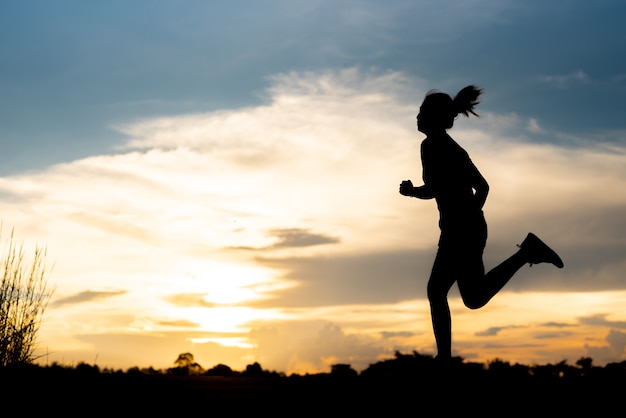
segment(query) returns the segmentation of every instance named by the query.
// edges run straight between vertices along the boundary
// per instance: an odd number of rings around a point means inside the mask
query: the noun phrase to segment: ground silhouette
[[[558,415],[600,414],[622,409],[622,398],[626,385],[626,362],[612,363],[602,367],[594,366],[591,358],[582,358],[572,365],[564,361],[556,364],[534,365],[511,364],[500,359],[485,363],[472,363],[456,356],[445,368],[431,356],[415,352],[404,354],[397,352],[393,358],[374,363],[358,374],[349,364],[333,365],[328,373],[297,375],[265,370],[256,362],[237,372],[226,365],[218,365],[199,374],[186,374],[176,368],[163,370],[131,368],[126,371],[101,369],[96,365],[80,364],[74,367],[66,367],[56,364],[49,366],[28,366],[0,369],[0,378],[6,407],[16,405],[31,414],[60,412],[65,416],[114,413],[128,415],[200,413],[228,413],[235,416],[266,413],[275,416],[346,413],[367,416],[379,413],[425,415],[435,406],[449,413],[471,413],[480,416],[499,416],[511,414]],[[446,400],[444,404],[438,404],[444,395]]]

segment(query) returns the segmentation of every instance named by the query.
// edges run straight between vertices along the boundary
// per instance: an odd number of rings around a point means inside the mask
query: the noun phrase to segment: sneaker
[[[542,241],[533,233],[529,233],[520,246],[518,247],[527,254],[530,265],[547,262],[552,264],[559,268],[563,268],[564,264],[558,254],[554,251]]]

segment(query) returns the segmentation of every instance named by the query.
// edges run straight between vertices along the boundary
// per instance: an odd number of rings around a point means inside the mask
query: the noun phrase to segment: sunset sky
[[[423,1],[153,0],[84,2],[77,0],[8,0],[0,5],[0,210],[3,248],[12,228],[30,256],[35,245],[47,247],[50,286],[55,289],[39,333],[41,362],[96,363],[103,368],[172,367],[179,353],[190,352],[205,369],[221,363],[240,370],[256,360],[263,368],[288,373],[327,372],[332,364],[347,363],[360,370],[399,351],[435,354],[426,288],[439,234],[435,202],[402,197],[397,190],[402,179],[421,183],[420,144],[424,137],[415,129],[415,117],[426,91],[437,89],[452,94],[471,83],[485,89],[476,119],[459,119],[450,133],[468,152],[491,186],[485,212],[490,229],[484,264],[490,269],[513,252],[531,230],[560,253],[566,268],[542,264],[526,267],[483,310],[467,310],[452,289],[453,353],[471,361],[501,360],[531,364],[571,362],[588,355],[597,365],[626,360],[626,40],[624,1]]]

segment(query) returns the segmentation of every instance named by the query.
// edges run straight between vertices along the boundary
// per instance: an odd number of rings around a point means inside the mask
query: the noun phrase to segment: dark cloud
[[[305,229],[293,228],[289,228],[287,229],[274,229],[269,231],[270,235],[278,238],[278,242],[271,246],[271,248],[280,248],[305,247],[326,244],[338,243],[339,239],[325,235],[312,233]]]
[[[293,287],[275,291],[268,300],[259,303],[269,306],[296,307],[365,303],[392,303],[402,300],[424,298],[426,285],[436,250],[434,242],[433,248],[425,250],[399,249],[394,251],[316,258],[279,258],[261,257],[256,259],[262,264],[285,272],[283,279],[293,283]],[[587,211],[579,210],[551,215],[545,214],[537,221],[540,226],[536,232],[558,251],[566,264],[562,270],[546,264],[523,267],[505,287],[506,291],[588,292],[626,289],[626,277],[622,273],[626,253],[622,244],[626,229],[623,216],[625,207],[604,207]],[[485,253],[485,266],[488,271],[518,249],[512,242],[503,242],[500,234],[489,240]],[[274,231],[283,241],[281,245],[310,242],[327,239],[303,230],[284,229]],[[459,297],[458,289],[454,286],[450,293],[450,297]],[[495,225],[496,230],[504,225]],[[535,224],[531,218],[528,223]]]
[[[626,333],[614,330],[610,330],[605,339],[606,344],[601,346],[594,346],[586,344],[585,347],[588,357],[589,356],[599,363],[604,363],[613,362],[617,359],[623,359],[626,347]]]
[[[128,292],[124,290],[110,291],[92,291],[88,290],[69,296],[65,297],[55,300],[51,303],[54,306],[61,306],[65,305],[96,301],[113,297],[125,294]]]
[[[557,269],[550,265],[542,264],[522,268],[507,285],[505,289],[519,292],[532,291],[583,292],[595,291],[626,290],[626,276],[622,274],[626,252],[623,238],[626,234],[625,216],[626,208],[620,205],[615,205],[587,210],[573,207],[570,212],[549,214],[543,213],[535,219],[531,217],[520,221],[534,226],[530,228],[541,237],[560,254],[565,264],[564,269]],[[489,241],[485,256],[485,266],[489,269],[496,265],[514,251],[510,243]],[[498,224],[493,226],[489,231],[494,231],[506,226]]]
[[[523,328],[520,326],[505,326],[501,327],[491,327],[486,330],[477,332],[473,335],[478,336],[496,336],[500,331],[508,329],[519,328]]]
[[[501,349],[522,348],[539,348],[547,346],[544,344],[525,343],[515,344],[488,343],[490,344],[487,344],[481,345],[481,347],[493,349]]]
[[[562,328],[575,326],[577,325],[564,323],[552,322],[548,322],[540,325],[547,327],[551,327]]]
[[[297,307],[367,303],[394,303],[402,300],[424,298],[426,286],[436,251],[435,246],[427,250],[400,249],[393,251],[329,257],[305,258],[280,258],[260,257],[256,260],[261,264],[285,272],[282,278],[295,286],[273,292],[268,299],[259,303],[265,306]],[[621,274],[625,257],[623,245],[619,245],[623,228],[623,207],[576,215],[564,214],[553,222],[559,223],[568,222],[563,230],[580,239],[572,239],[558,235],[548,241],[561,255],[565,262],[565,268],[558,269],[546,264],[523,267],[505,287],[506,291],[584,292],[589,291],[622,290],[626,288],[626,276]],[[485,254],[485,265],[488,271],[517,250],[511,243],[489,241]],[[455,285],[450,292],[450,297],[459,297],[458,289]],[[606,233],[610,234],[608,241],[601,238]],[[552,237],[550,231],[546,231],[545,236]],[[551,225],[548,219],[544,224]]]
[[[606,340],[611,348],[617,353],[623,353],[626,347],[626,333],[614,330],[611,330],[607,336]]]
[[[534,334],[534,338],[539,339],[557,339],[564,338],[568,337],[574,333],[563,331],[561,332],[553,332],[539,333],[535,335]]]
[[[611,321],[607,320],[605,314],[600,314],[591,316],[579,318],[579,322],[584,325],[599,326],[611,327],[612,328],[626,329],[626,321]]]
[[[385,252],[331,257],[299,258],[257,258],[260,264],[286,272],[282,278],[287,281],[293,283],[293,287],[276,291],[266,300],[255,303],[267,307],[305,307],[343,305],[348,304],[389,303],[425,297],[426,284],[434,255],[433,251],[406,250],[395,252]]]
[[[278,228],[267,231],[268,236],[276,239],[276,242],[266,247],[247,247],[243,246],[237,247],[230,247],[230,249],[251,250],[257,251],[290,248],[298,248],[329,244],[339,243],[341,241],[338,238],[322,234],[314,233],[306,229],[294,228]]]
[[[404,331],[403,333],[402,331],[398,332],[388,332],[384,331],[379,334],[381,335],[383,339],[388,339],[398,337],[404,337],[402,338],[410,337],[416,335],[416,333],[412,332]]]

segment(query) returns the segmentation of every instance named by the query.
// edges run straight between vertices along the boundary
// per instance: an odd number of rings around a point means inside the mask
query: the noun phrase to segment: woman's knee
[[[448,290],[447,288],[442,286],[436,285],[431,282],[427,286],[427,297],[431,305],[436,304],[446,303]]]
[[[467,308],[474,310],[482,308],[486,303],[483,297],[480,297],[480,295],[472,293],[468,294],[463,294],[462,292],[461,296],[464,304]]]

